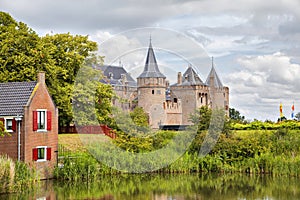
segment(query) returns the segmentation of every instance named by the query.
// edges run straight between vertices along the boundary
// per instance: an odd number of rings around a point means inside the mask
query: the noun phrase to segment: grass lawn
[[[90,141],[95,141],[99,142],[99,140],[101,140],[100,142],[102,142],[108,139],[108,137],[104,135],[88,134],[59,134],[58,137],[58,143],[68,150],[72,152],[86,152],[87,149],[86,148],[84,144],[88,144],[86,143]]]
[[[85,147],[84,146],[81,141],[79,134],[59,134],[58,137],[58,143],[64,147],[65,148],[73,152],[82,151],[86,151]]]

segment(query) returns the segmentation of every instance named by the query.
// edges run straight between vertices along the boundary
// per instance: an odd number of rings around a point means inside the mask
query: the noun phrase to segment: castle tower
[[[209,87],[210,95],[210,107],[213,108],[224,108],[227,115],[229,115],[229,89],[228,87],[224,87],[214,67],[213,60],[212,58],[212,65],[211,70],[207,78],[205,84]]]
[[[155,56],[152,46],[151,40],[150,38],[150,42],[143,72],[137,77],[138,97],[138,106],[143,108],[145,112],[149,114],[149,124],[151,128],[159,128],[159,124],[164,124],[166,117],[165,112],[163,108],[163,104],[166,99],[166,77],[160,72]]]
[[[196,110],[197,109],[202,106],[207,105],[208,99],[208,88],[202,81],[197,73],[190,64],[185,72],[184,72],[182,76],[180,71],[178,74],[177,83],[172,85],[171,87],[171,91],[180,99],[181,99],[182,111],[182,124],[184,125],[188,125],[192,124],[189,119],[191,114],[193,114]]]

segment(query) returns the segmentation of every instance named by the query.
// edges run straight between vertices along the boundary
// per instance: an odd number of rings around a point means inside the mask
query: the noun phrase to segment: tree
[[[135,108],[134,109],[134,110],[130,112],[130,116],[133,121],[137,126],[148,127],[149,123],[149,117],[147,113],[146,113],[142,107],[137,107]]]
[[[81,36],[79,35],[73,36],[68,33],[66,34],[47,35],[44,37],[40,37],[30,28],[25,24],[21,22],[16,22],[8,13],[0,12],[0,44],[1,48],[0,53],[0,82],[25,81],[32,81],[36,80],[36,76],[39,71],[46,71],[46,83],[50,93],[55,103],[59,110],[59,117],[60,125],[68,125],[72,120],[72,105],[71,101],[74,82],[79,69],[84,63],[85,59],[89,57],[91,53],[97,50],[97,42],[89,41],[87,36]]]
[[[245,118],[243,115],[242,117],[239,111],[234,109],[235,108],[229,108],[229,118],[234,121],[236,122],[243,123],[245,122]]]
[[[295,117],[299,122],[300,120],[300,112],[298,112],[295,116]]]
[[[85,64],[85,60],[89,57],[90,53],[96,50],[97,46],[95,42],[89,41],[87,36],[78,36],[80,35],[73,36],[69,34],[57,34],[52,36],[48,35],[42,38],[42,43],[45,49],[48,49],[49,58],[51,58],[51,63],[48,65],[43,65],[46,72],[46,82],[50,93],[59,110],[59,120],[61,125],[68,125],[72,120],[72,106],[71,102],[74,82],[76,78],[78,72],[81,67]],[[96,60],[97,62],[101,61]]]
[[[193,124],[198,126],[198,130],[202,131],[203,130],[207,130],[209,127],[211,117],[212,113],[212,110],[207,106],[203,106],[198,109],[191,115],[189,119]]]

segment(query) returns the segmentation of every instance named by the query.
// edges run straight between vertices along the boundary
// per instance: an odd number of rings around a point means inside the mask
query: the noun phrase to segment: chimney
[[[170,83],[167,79],[166,81],[166,87],[169,88],[170,84]]]
[[[37,79],[38,83],[45,84],[45,72],[38,72]]]
[[[182,77],[181,72],[178,72],[177,82],[179,86],[180,85],[182,84]]]

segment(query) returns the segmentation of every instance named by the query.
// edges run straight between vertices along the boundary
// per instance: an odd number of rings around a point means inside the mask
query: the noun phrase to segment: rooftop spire
[[[205,83],[209,86],[213,84],[211,82],[210,84],[211,77],[213,81],[214,79],[214,87],[219,88],[223,87],[223,85],[218,75],[215,70],[214,66],[213,57],[212,58],[212,65],[211,70],[207,78]]]
[[[144,71],[140,74],[138,78],[142,78],[153,77],[157,78],[158,77],[166,78],[160,71],[158,67],[154,52],[152,47],[152,43],[151,34],[150,36],[150,41],[148,51],[144,68]]]

